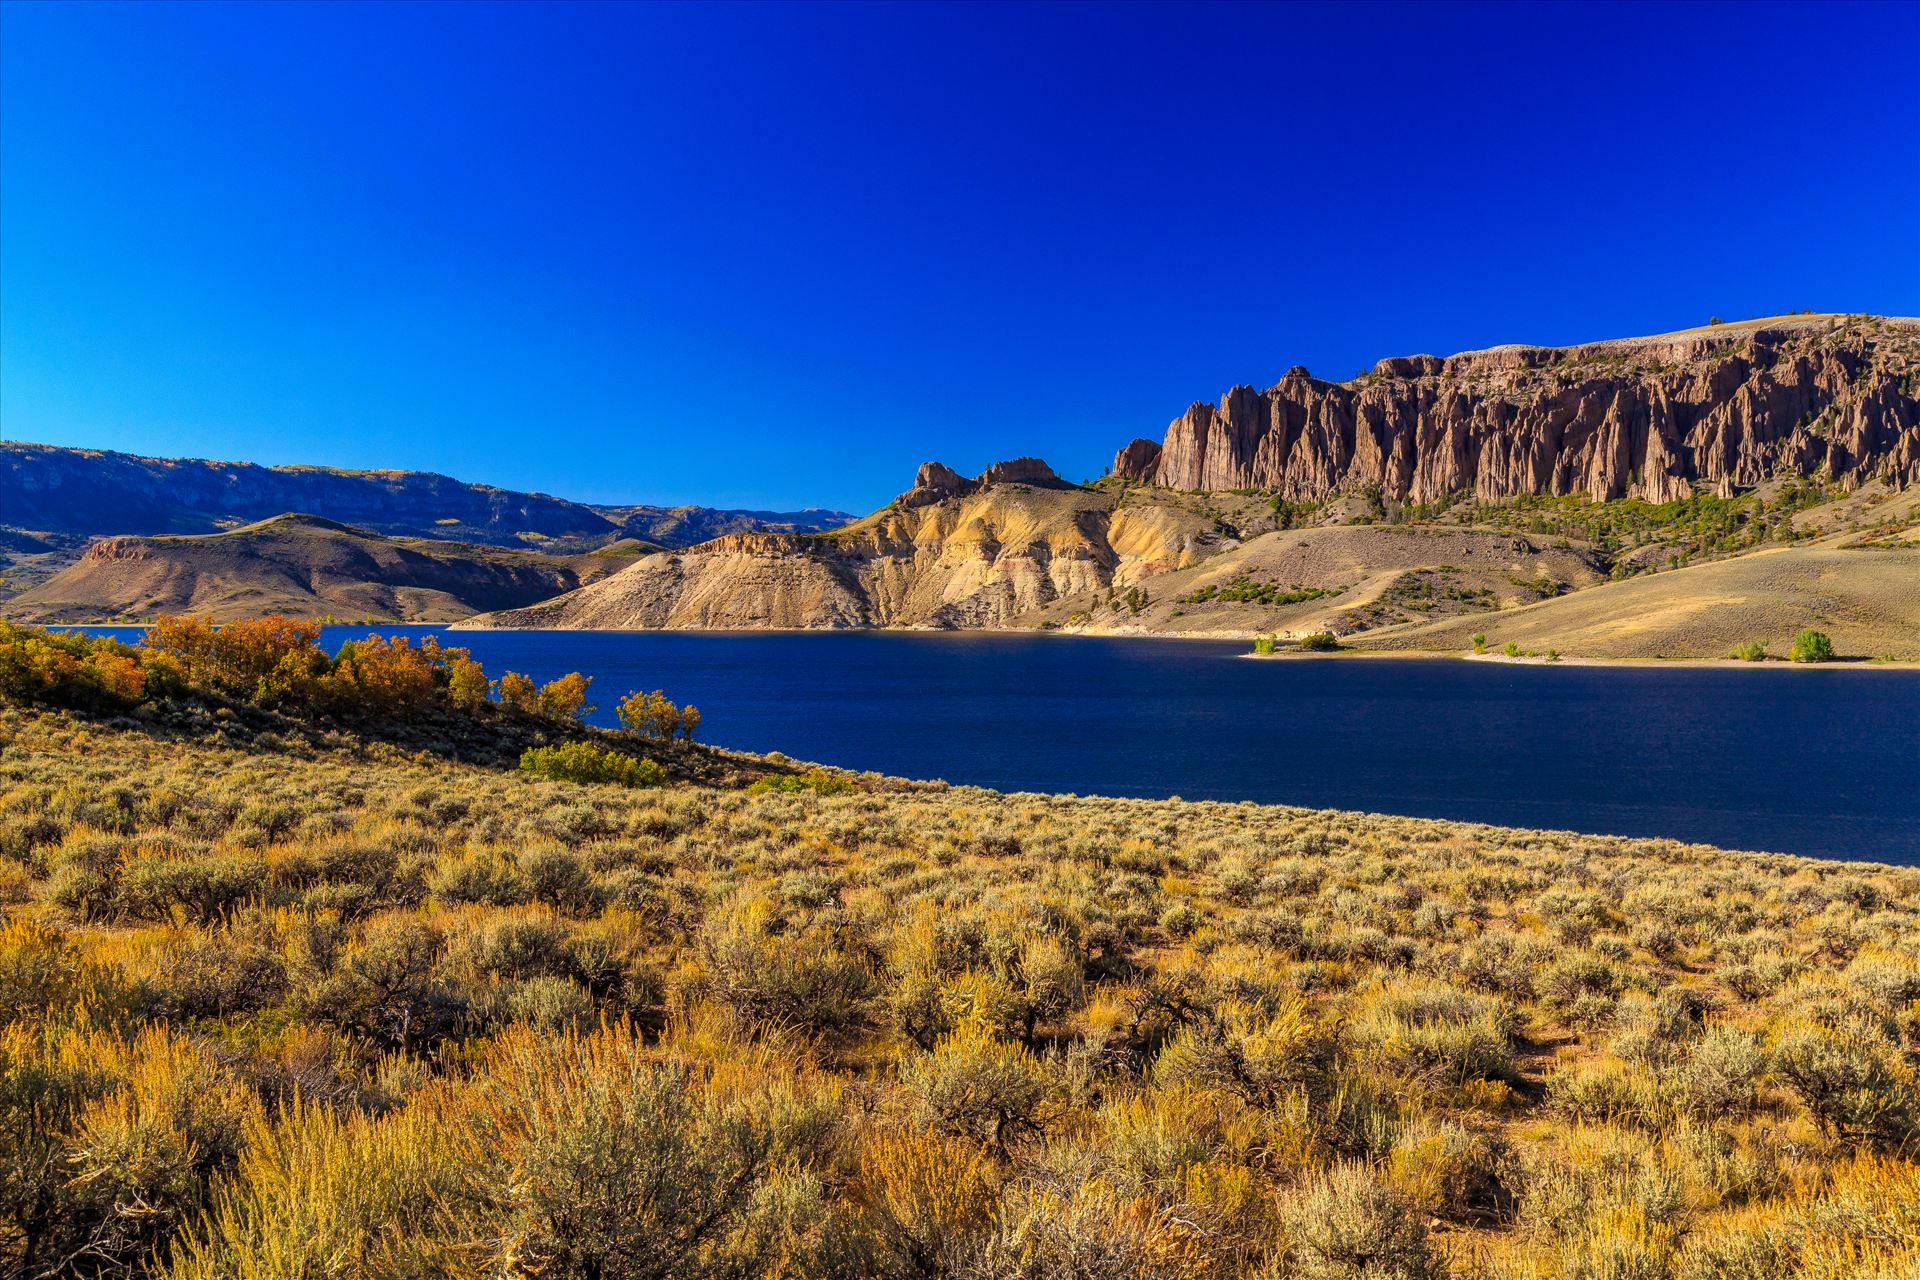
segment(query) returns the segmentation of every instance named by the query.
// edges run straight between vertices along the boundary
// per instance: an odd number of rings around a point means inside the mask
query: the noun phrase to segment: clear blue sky
[[[162,454],[417,468],[581,498],[872,509],[935,456],[968,473],[999,457],[1035,452],[1075,478],[1098,474],[1117,447],[1236,382],[1269,383],[1293,363],[1340,378],[1384,355],[1526,341],[1564,343],[1797,308],[1920,313],[1920,8],[1912,4],[1482,7],[593,5],[7,5],[0,9],[0,426],[8,437]]]

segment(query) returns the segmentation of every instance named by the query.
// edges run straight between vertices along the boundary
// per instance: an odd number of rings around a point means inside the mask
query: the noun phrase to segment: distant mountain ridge
[[[580,551],[630,536],[667,546],[690,545],[725,532],[768,529],[783,532],[814,532],[847,523],[853,516],[831,511],[772,512],[646,505],[596,506],[547,495],[467,482],[431,472],[344,469],[164,458],[27,443],[0,442],[0,527],[69,536],[203,534],[292,512],[307,512],[375,533],[525,547],[556,541]]]
[[[693,506],[620,506],[589,504],[592,510],[614,523],[628,536],[670,547],[692,546],[726,534],[757,532],[800,534],[824,532],[853,522],[857,517],[830,509],[812,508],[786,512],[766,510],[718,509]]]

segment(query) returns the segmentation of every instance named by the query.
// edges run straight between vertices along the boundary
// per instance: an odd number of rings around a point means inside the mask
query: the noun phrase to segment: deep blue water
[[[1920,670],[1549,667],[1416,659],[1246,661],[1243,643],[983,634],[446,632],[413,626],[375,631],[426,634],[466,647],[495,675],[510,667],[542,680],[577,669],[593,676],[600,723],[627,690],[658,688],[703,710],[702,738],[722,745],[895,774],[1014,790],[1260,801],[1626,835],[1668,836],[1729,846],[1920,865]],[[344,626],[324,633],[330,646],[370,629]]]

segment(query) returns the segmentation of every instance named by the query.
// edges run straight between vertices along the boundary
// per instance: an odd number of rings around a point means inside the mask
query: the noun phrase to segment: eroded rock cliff
[[[1115,475],[1180,490],[1262,490],[1300,501],[1376,488],[1386,497],[1423,502],[1465,491],[1487,500],[1533,493],[1666,501],[1687,496],[1699,485],[1731,489],[1785,476],[1824,477],[1849,485],[1875,479],[1902,486],[1920,482],[1920,321],[1821,316],[1787,318],[1564,348],[1506,346],[1442,358],[1424,355],[1381,360],[1371,372],[1347,382],[1324,382],[1297,365],[1266,391],[1238,385],[1214,405],[1196,403],[1170,425],[1162,443],[1137,438],[1118,452],[1112,468]]]
[[[614,576],[539,605],[484,616],[463,624],[480,627],[659,628],[701,629],[894,627],[961,628],[993,626],[1064,597],[1105,590],[1196,563],[1232,537],[1216,517],[1175,495],[1086,489],[1066,484],[1039,460],[1018,458],[967,480],[937,462],[923,465],[914,486],[887,508],[846,528],[822,535],[735,534],[685,550],[646,556]]]

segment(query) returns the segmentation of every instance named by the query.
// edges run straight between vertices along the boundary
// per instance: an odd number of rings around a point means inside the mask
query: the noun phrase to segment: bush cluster
[[[1790,654],[1791,661],[1803,663],[1815,663],[1833,661],[1835,654],[1829,634],[1816,630],[1808,629],[1798,633],[1793,642]]]
[[[542,684],[511,670],[492,681],[468,650],[443,646],[431,635],[416,644],[410,638],[373,635],[344,643],[332,657],[321,647],[319,623],[274,616],[215,625],[201,618],[164,616],[154,620],[139,645],[0,622],[0,695],[18,702],[96,711],[122,711],[183,696],[210,695],[305,713],[322,713],[378,723],[404,723],[443,711],[474,715],[490,705],[564,724],[578,723],[595,709],[586,701],[593,678],[574,671]],[[642,737],[662,743],[693,741],[702,718],[696,707],[674,704],[659,690],[630,693],[617,709],[623,726]]]
[[[552,780],[580,783],[608,783],[631,787],[655,786],[665,780],[666,770],[656,762],[577,740],[555,746],[527,748],[519,760],[519,770],[524,773]]]
[[[1216,601],[1235,603],[1252,603],[1272,607],[1289,605],[1341,594],[1344,588],[1288,587],[1272,582],[1257,582],[1241,573],[1223,584],[1212,583],[1177,598],[1177,603],[1194,604]]]

